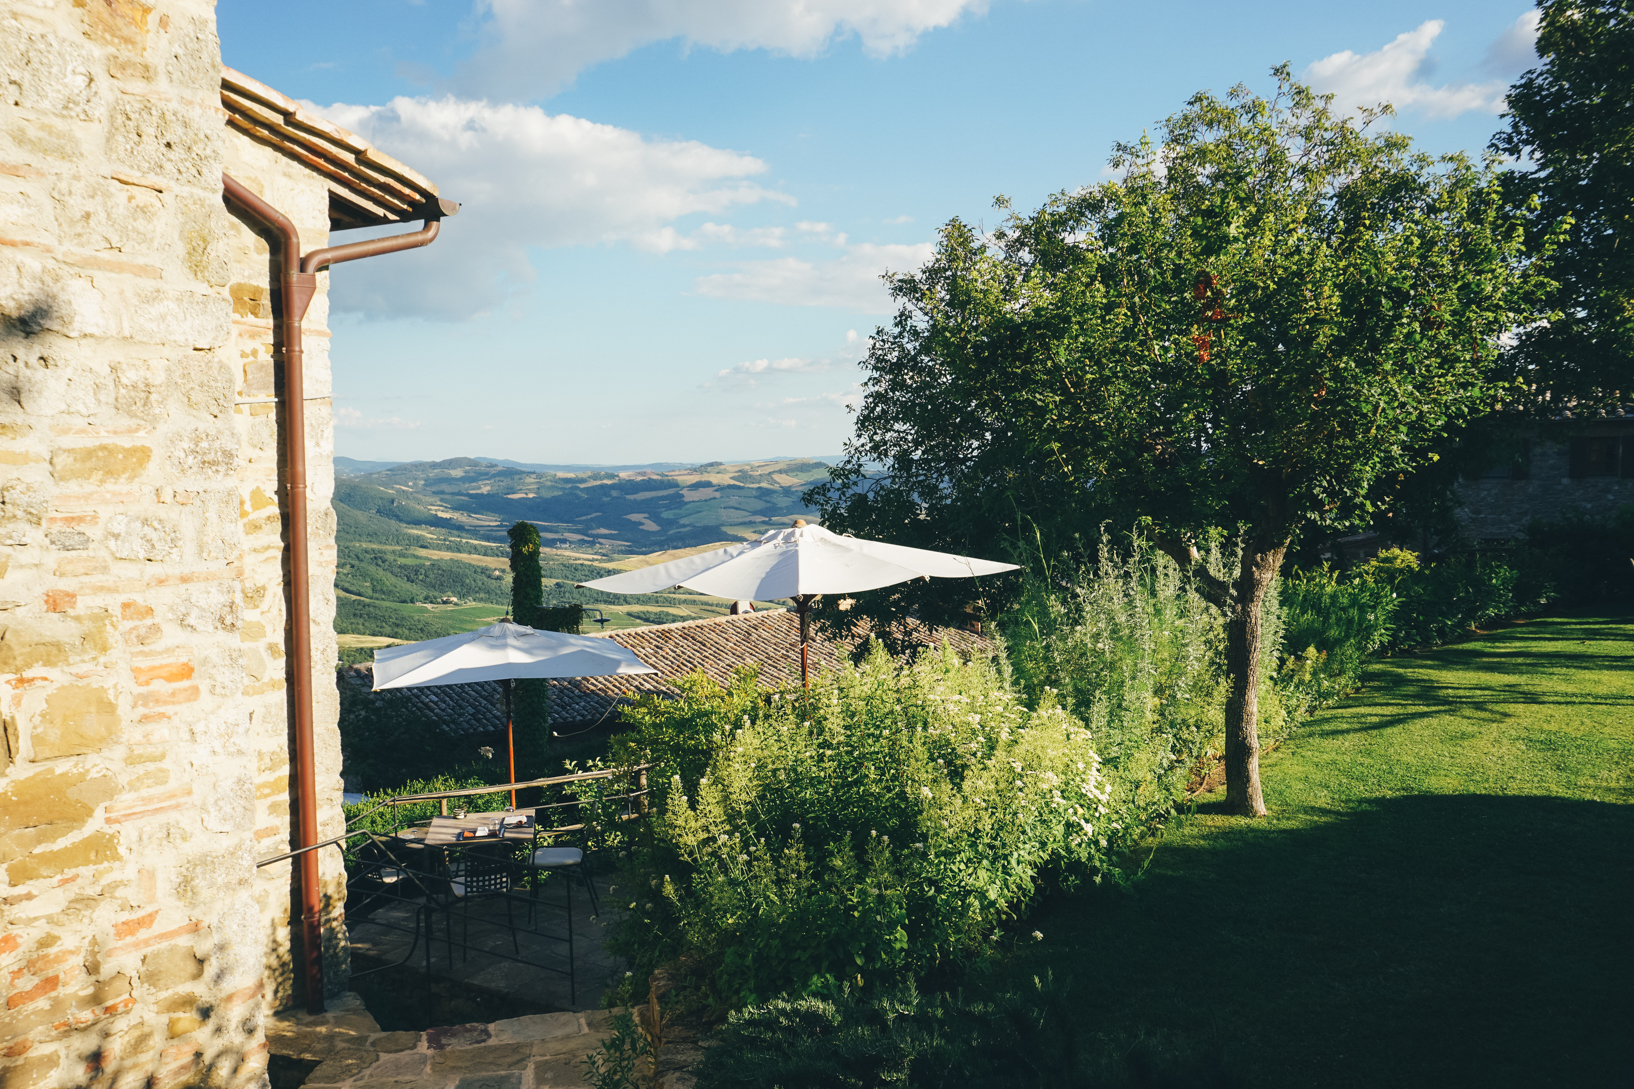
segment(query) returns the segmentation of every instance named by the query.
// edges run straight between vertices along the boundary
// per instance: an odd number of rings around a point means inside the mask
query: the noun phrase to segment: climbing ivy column
[[[523,779],[543,776],[547,772],[549,730],[548,725],[548,684],[541,680],[522,680],[514,682],[513,714],[518,778]],[[539,533],[532,523],[518,521],[508,532],[511,545],[510,567],[512,572],[511,615],[515,623],[537,627],[543,607],[543,593]]]

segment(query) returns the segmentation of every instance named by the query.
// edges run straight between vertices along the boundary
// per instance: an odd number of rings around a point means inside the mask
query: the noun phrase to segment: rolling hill
[[[617,595],[575,588],[575,583],[753,537],[809,514],[800,493],[826,477],[826,463],[812,459],[710,464],[687,468],[559,469],[525,468],[467,457],[442,461],[398,464],[368,471],[369,463],[352,462],[337,473],[334,507],[338,522],[337,627],[345,661],[366,657],[371,647],[467,631],[492,621],[507,610],[510,594],[508,527],[520,519],[534,522],[540,529],[547,604],[582,603],[606,629],[721,615],[731,602],[685,591],[647,595]]]

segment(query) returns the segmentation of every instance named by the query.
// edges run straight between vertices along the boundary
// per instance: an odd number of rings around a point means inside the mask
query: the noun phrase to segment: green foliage
[[[1536,607],[1543,602],[1521,600],[1516,593],[1521,581],[1518,569],[1503,559],[1476,553],[1456,556],[1402,574],[1395,582],[1396,606],[1390,643],[1391,650],[1436,646],[1467,634],[1473,628],[1490,621],[1507,618]]]
[[[336,633],[384,637],[412,641],[436,638],[466,630],[468,626],[457,622],[441,622],[436,613],[404,610],[373,601],[337,596],[335,626]]]
[[[677,613],[651,609],[636,609],[624,609],[625,614],[633,618],[657,625],[674,623],[694,619],[694,617]]]
[[[1347,578],[1326,565],[1310,572],[1294,572],[1282,580],[1278,593],[1285,653],[1274,679],[1285,708],[1296,716],[1329,705],[1360,685],[1363,667],[1390,639],[1396,603],[1390,572],[1404,570],[1409,556],[1415,569],[1417,557],[1408,551],[1384,561],[1371,576]]]
[[[519,521],[510,528],[508,535],[511,542],[510,567],[512,574],[511,598],[512,616],[517,617],[543,605],[542,573],[540,567],[540,537],[536,526],[526,521]]]
[[[377,647],[353,646],[340,648],[337,657],[337,665],[343,669],[366,663],[372,663]]]
[[[1227,1089],[1239,1083],[1223,1074],[1217,1059],[1184,1052],[1157,1039],[1142,1040],[1125,1049],[1100,1052],[1079,1046],[1076,1036],[1084,1031],[1070,987],[1045,974],[1023,987],[980,998],[922,994],[910,985],[835,999],[813,997],[777,999],[733,1013],[695,1071],[700,1089],[815,1089],[913,1086],[922,1089],[964,1089],[973,1085],[997,1089],[1056,1089],[1063,1086],[1158,1089]]]
[[[845,983],[882,983],[985,954],[1042,884],[1102,875],[1110,852],[1131,834],[1126,815],[1113,808],[1087,730],[1058,706],[1025,709],[992,665],[932,653],[901,669],[877,646],[860,667],[820,677],[807,697],[787,692],[767,703],[747,670],[724,692],[700,675],[680,680],[680,700],[643,699],[624,716],[635,727],[616,741],[612,759],[622,765],[651,761],[656,813],[618,886],[624,914],[612,945],[641,975],[684,954],[706,980],[710,1001],[732,1007],[780,993],[836,993]]]
[[[423,547],[427,542],[427,538],[407,531],[399,523],[371,512],[360,511],[345,504],[337,498],[331,504],[337,516],[337,540],[343,543],[367,543],[409,547]]]
[[[651,1053],[651,1042],[636,1023],[633,1013],[627,1008],[613,1015],[611,1027],[612,1032],[597,1051],[589,1052],[582,1061],[586,1074],[586,1081],[595,1089],[637,1089],[637,1069],[641,1059]]]
[[[574,634],[581,634],[584,622],[584,608],[579,605],[566,605],[557,607],[543,606],[535,610],[528,623],[539,630],[553,631]]]
[[[342,805],[348,830],[366,830],[389,836],[397,829],[428,820],[442,812],[440,800],[432,800],[376,808],[387,799],[398,796],[474,788],[489,785],[493,780],[486,775],[474,773],[469,768],[451,773],[407,781],[396,787],[368,791],[363,801],[354,805]],[[451,811],[457,803],[472,812],[497,812],[509,804],[509,794],[502,792],[473,795],[448,801]]]
[[[1226,691],[1223,682],[1224,625],[1220,613],[1183,582],[1178,569],[1138,539],[1121,552],[1103,535],[1091,564],[1077,568],[1065,557],[1051,564],[1036,562],[1026,578],[1018,607],[1000,619],[1014,682],[1030,706],[1045,706],[1053,697],[1088,726],[1103,764],[1103,772],[1115,807],[1141,821],[1165,814],[1181,797],[1202,762],[1220,752]]]
[[[620,569],[600,564],[553,560],[540,562],[541,575],[548,579],[572,582],[588,581],[620,573]]]
[[[1547,416],[1558,414],[1561,404],[1608,405],[1627,395],[1634,366],[1634,61],[1634,10],[1626,0],[1540,0],[1541,25],[1535,49],[1543,62],[1520,78],[1506,95],[1509,128],[1493,137],[1492,148],[1531,167],[1511,172],[1508,180],[1518,206],[1536,200],[1529,227],[1535,240],[1565,228],[1550,271],[1558,286],[1551,299],[1552,318],[1523,330],[1514,358],[1516,376],[1537,395],[1532,404]]]
[[[1030,991],[1033,977],[1049,972],[1072,991],[1059,1034],[1040,1044],[1112,1057],[1142,1037],[1166,1040],[1170,1053],[1212,1055],[1255,1089],[1450,1085],[1500,1087],[1616,1085],[1627,1071],[1629,905],[1634,902],[1634,739],[1629,730],[1634,615],[1596,612],[1546,618],[1437,651],[1374,662],[1361,693],[1308,722],[1289,743],[1265,759],[1269,821],[1247,822],[1224,813],[1216,794],[1170,824],[1133,895],[1105,888],[1047,900],[1025,924],[1045,936],[962,983],[969,1004]],[[1067,1089],[1096,1083],[1064,1075],[1055,1084]]]
[[[1634,505],[1623,505],[1615,514],[1600,516],[1572,510],[1557,522],[1534,521],[1527,529],[1527,541],[1543,569],[1525,582],[1525,588],[1535,598],[1540,592],[1536,583],[1543,582],[1542,593],[1555,592],[1568,601],[1587,604],[1608,601],[1634,602]]]
[[[549,738],[548,683],[541,679],[510,681],[511,689],[516,772],[519,780],[544,776],[548,760]],[[540,537],[536,526],[526,521],[518,521],[507,531],[511,544],[510,567],[512,573],[511,596],[511,616],[514,623],[533,626],[544,603],[543,585],[540,567]]]
[[[402,493],[342,478],[335,483],[334,499],[337,504],[399,524],[431,526],[441,529],[448,527],[446,520],[437,516],[426,506]]]
[[[339,547],[336,584],[344,592],[377,601],[392,601],[405,603],[434,602],[445,596],[454,596],[462,601],[481,602],[502,605],[506,602],[506,589],[503,582],[487,574],[491,569],[456,560],[423,558],[392,549],[381,549],[342,543]]]

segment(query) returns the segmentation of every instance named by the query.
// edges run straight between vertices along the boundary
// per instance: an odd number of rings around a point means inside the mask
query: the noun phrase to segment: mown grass
[[[1430,653],[1375,663],[1360,693],[1309,721],[1287,745],[1262,760],[1269,817],[1255,822],[1220,813],[1218,796],[1205,797],[1139,853],[1146,873],[1127,887],[1053,898],[1017,929],[1042,932],[991,973],[970,981],[964,994],[1017,992],[1046,975],[1072,1011],[1044,1062],[1066,1077],[1133,1047],[1142,1063],[1206,1059],[1223,1084],[1250,1086],[1509,1085],[1627,1085],[1634,910],[1634,619],[1581,614],[1540,620]]]

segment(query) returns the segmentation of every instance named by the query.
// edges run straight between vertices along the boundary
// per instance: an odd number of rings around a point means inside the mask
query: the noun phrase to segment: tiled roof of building
[[[327,181],[330,194],[331,229],[384,225],[452,214],[453,203],[440,201],[437,187],[418,172],[382,152],[350,132],[304,109],[298,102],[236,70],[223,66],[221,76],[221,99],[229,126],[302,162]]]
[[[632,650],[643,661],[660,671],[656,674],[582,678],[549,681],[552,728],[590,725],[612,717],[617,705],[641,694],[679,695],[669,680],[700,671],[720,685],[729,684],[737,667],[759,665],[760,686],[769,689],[799,684],[799,621],[796,613],[780,609],[613,632],[600,635]],[[472,735],[504,729],[501,682],[394,690],[453,732]],[[910,620],[912,634],[919,645],[936,646],[945,642],[962,658],[990,654],[996,649],[990,639],[967,631],[927,626]],[[808,654],[812,675],[848,662],[855,643],[838,644],[824,640],[814,624]],[[343,679],[365,693],[372,687],[372,667],[366,664],[342,672]]]

